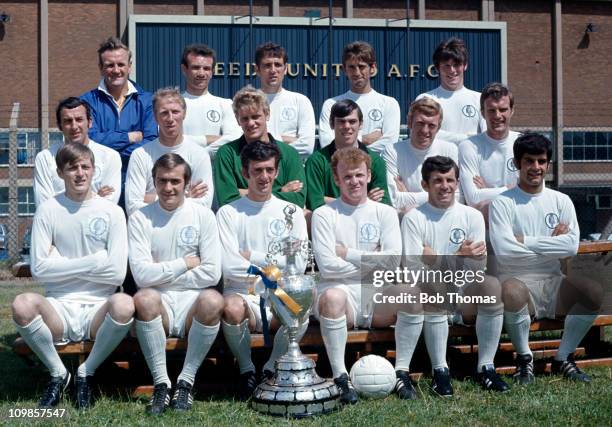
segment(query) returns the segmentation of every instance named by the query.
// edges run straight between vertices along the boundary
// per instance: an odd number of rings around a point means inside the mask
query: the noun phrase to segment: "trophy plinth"
[[[260,384],[255,391],[250,405],[259,412],[277,416],[306,417],[325,413],[335,410],[338,406],[338,391],[333,381],[323,379],[316,374],[315,367],[315,362],[301,353],[295,342],[295,346],[300,356],[291,355],[291,343],[289,351],[276,362],[276,370],[274,376]]]
[[[275,416],[306,417],[326,413],[339,408],[339,392],[333,381],[324,379],[318,376],[315,370],[315,362],[302,354],[296,338],[301,325],[307,322],[314,297],[315,283],[312,277],[303,274],[296,266],[296,255],[306,252],[310,256],[308,241],[301,241],[290,236],[272,243],[270,253],[279,253],[286,256],[286,266],[279,280],[277,290],[267,289],[269,302],[276,318],[287,328],[288,340],[288,351],[276,361],[274,375],[259,385],[252,396],[251,405],[257,411]],[[293,213],[289,207],[285,209],[287,226],[290,230],[292,226],[291,217]]]

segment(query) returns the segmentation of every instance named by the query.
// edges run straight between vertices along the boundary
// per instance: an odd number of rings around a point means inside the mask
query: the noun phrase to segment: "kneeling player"
[[[577,346],[591,327],[602,300],[602,290],[599,284],[584,278],[570,281],[561,273],[560,258],[577,255],[580,234],[574,207],[568,195],[544,187],[544,182],[552,154],[552,143],[540,134],[526,134],[516,139],[514,146],[514,162],[519,172],[519,185],[503,193],[492,202],[489,213],[490,239],[498,259],[499,273],[505,310],[505,326],[517,353],[517,370],[514,377],[519,384],[528,384],[534,381],[533,366],[533,356],[528,344],[531,313],[537,318],[554,318],[558,316],[565,316],[564,330],[558,352],[552,364],[552,373],[561,373],[567,379],[589,382],[591,378],[576,366],[573,356]]]
[[[413,268],[428,270],[473,272],[471,283],[465,284],[465,289],[460,290],[457,282],[444,285],[446,289],[439,289],[439,283],[432,283],[428,280],[421,282],[422,289],[431,293],[444,295],[446,306],[455,304],[456,294],[466,301],[470,299],[484,301],[475,307],[471,304],[459,305],[465,319],[477,309],[476,332],[478,340],[478,354],[477,377],[484,390],[507,391],[509,386],[496,374],[493,361],[498,345],[503,323],[503,309],[499,282],[493,277],[483,275],[486,263],[485,224],[482,214],[475,209],[455,202],[454,195],[458,185],[459,171],[455,162],[448,157],[434,156],[425,160],[422,169],[422,186],[428,194],[428,202],[408,213],[402,220],[402,236],[406,258]],[[413,350],[419,338],[416,332],[419,319],[423,324],[423,332],[433,371],[432,390],[442,396],[452,396],[453,392],[446,357],[448,330],[447,314],[437,306],[428,303],[425,307],[426,315],[419,318],[413,315],[411,324],[415,331],[411,345]],[[459,256],[464,264],[463,270],[457,270],[457,265],[453,266],[452,256]]]
[[[223,307],[223,298],[213,287],[218,283],[221,275],[218,232],[214,215],[210,209],[185,197],[186,186],[191,180],[191,169],[182,157],[174,153],[168,153],[160,157],[154,164],[152,174],[158,200],[133,213],[129,220],[129,250],[130,266],[139,289],[134,298],[136,313],[136,333],[144,356],[154,380],[154,392],[146,412],[157,415],[161,414],[169,404],[176,410],[190,410],[193,400],[192,389],[197,371],[217,336]],[[170,403],[171,382],[167,373],[165,348],[167,336],[188,337],[188,346],[184,364]]]
[[[389,327],[397,315],[387,306],[370,304],[362,294],[361,273],[365,256],[371,255],[386,256],[386,265],[381,269],[394,269],[393,260],[398,262],[401,249],[399,223],[396,211],[391,207],[368,199],[368,184],[371,178],[371,160],[369,155],[360,149],[351,147],[336,151],[332,157],[331,164],[334,180],[340,191],[340,197],[331,203],[320,207],[314,211],[312,219],[312,233],[313,247],[321,277],[318,287],[319,298],[315,303],[315,314],[320,321],[321,333],[330,362],[335,383],[340,389],[342,403],[355,403],[358,397],[348,377],[344,361],[345,348],[348,334],[347,328]],[[397,317],[397,326],[402,323],[402,312]],[[402,347],[398,339],[398,350]],[[396,334],[402,328],[396,328]]]
[[[251,348],[250,331],[262,332],[263,323],[259,305],[259,296],[249,294],[249,287],[247,269],[252,264],[262,267],[268,263],[267,255],[270,243],[290,235],[301,240],[307,240],[306,225],[302,209],[275,196],[272,192],[282,154],[276,144],[254,141],[244,146],[241,152],[242,175],[247,182],[247,194],[235,201],[220,208],[217,214],[219,233],[223,251],[223,273],[226,284],[224,291],[225,306],[222,324],[223,332],[227,343],[238,362],[241,376],[241,381],[239,394],[242,399],[249,399],[257,385],[256,371],[251,359]],[[288,345],[287,329],[283,326],[276,333],[271,356],[264,366],[264,376],[269,377],[273,376],[275,360],[286,352]],[[288,229],[285,219],[285,211],[289,207],[293,212],[293,230]],[[305,260],[298,256],[298,268],[302,273],[305,268]],[[309,324],[305,322],[298,334],[298,342]],[[284,257],[277,256],[278,266],[283,269],[285,261]]]
[[[12,306],[13,318],[18,331],[26,342],[50,372],[51,378],[39,403],[39,407],[48,408],[58,405],[62,393],[69,384],[70,374],[62,362],[53,343],[88,340],[95,340],[93,348],[85,362],[78,367],[75,383],[77,407],[84,409],[92,404],[92,378],[96,369],[114,349],[125,336],[133,320],[134,308],[132,300],[128,295],[115,292],[122,283],[126,272],[127,245],[125,220],[122,210],[115,204],[94,194],[90,188],[95,169],[94,155],[86,145],[67,143],[56,153],[57,175],[64,181],[65,191],[47,200],[38,207],[32,226],[32,275],[39,282],[45,283],[45,297],[35,293],[26,293],[16,296]]]

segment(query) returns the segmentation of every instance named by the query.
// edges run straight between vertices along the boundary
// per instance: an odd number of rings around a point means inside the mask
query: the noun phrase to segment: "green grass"
[[[60,423],[68,425],[140,425],[144,426],[161,425],[245,426],[257,425],[372,426],[425,425],[481,426],[490,425],[612,425],[612,367],[586,369],[594,378],[592,385],[573,384],[551,376],[538,376],[535,385],[528,387],[514,387],[504,395],[483,392],[471,381],[454,381],[455,399],[437,399],[428,393],[429,379],[422,380],[417,384],[422,393],[419,401],[403,402],[392,396],[379,400],[364,401],[335,413],[307,420],[293,420],[274,418],[261,415],[248,408],[247,404],[235,401],[226,395],[213,396],[198,394],[192,411],[185,413],[168,412],[159,418],[151,418],[144,413],[144,402],[130,397],[125,393],[116,393],[100,398],[93,409],[80,415],[67,399],[59,406],[66,409],[66,414]],[[39,287],[27,281],[0,282],[0,422],[8,421],[13,425],[47,425],[55,420],[8,419],[10,409],[35,407],[40,392],[47,378],[45,370],[39,365],[31,367],[12,353],[11,344],[16,335],[10,316],[10,303],[16,294],[26,291],[40,291]],[[612,341],[612,327],[606,330],[607,340]],[[205,370],[198,377],[205,378]]]

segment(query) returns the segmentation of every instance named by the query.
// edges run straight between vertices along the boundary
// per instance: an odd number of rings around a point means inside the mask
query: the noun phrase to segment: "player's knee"
[[[207,289],[202,291],[198,297],[196,311],[213,317],[220,318],[223,314],[225,305],[225,301],[223,297],[220,293],[215,290],[211,289]]]
[[[477,295],[488,296],[495,296],[497,300],[500,299],[502,291],[502,285],[496,277],[487,275],[481,284],[477,284],[469,288],[475,288]]]
[[[109,301],[109,311],[112,318],[116,321],[120,323],[126,323],[134,317],[135,309],[134,301],[129,295],[122,293],[119,293],[112,295]]]
[[[512,311],[522,308],[526,303],[527,305],[529,299],[529,295],[525,285],[518,281],[513,279],[509,279],[502,284],[502,299],[504,306],[505,306]]]
[[[247,317],[245,303],[243,299],[238,296],[232,295],[225,298],[224,302],[223,315],[223,319],[228,323],[232,324],[236,324],[240,323]]]
[[[603,287],[599,282],[592,280],[584,280],[580,290],[579,291],[582,297],[581,303],[588,309],[593,311],[597,311],[601,308],[602,302],[604,298],[604,291]]]
[[[15,297],[11,306],[13,318],[17,324],[24,326],[28,324],[39,314],[37,309],[36,298],[34,294],[29,293],[25,293],[19,295]]]
[[[324,291],[319,300],[319,311],[322,316],[326,317],[330,316],[334,318],[342,315],[346,311],[347,297],[346,293],[339,289],[330,288]]]
[[[140,319],[144,314],[149,314],[153,312],[157,312],[161,313],[161,297],[159,293],[151,289],[141,289],[134,295],[133,300],[134,307],[137,315]]]

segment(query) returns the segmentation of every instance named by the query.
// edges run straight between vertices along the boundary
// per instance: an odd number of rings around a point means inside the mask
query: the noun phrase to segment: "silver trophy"
[[[291,237],[292,217],[296,210],[294,206],[289,205],[284,209],[286,226],[289,231],[289,236],[270,244],[268,260],[272,261],[275,255],[286,255],[286,269],[281,273],[273,262],[262,270],[268,279],[276,282],[276,289],[266,287],[266,298],[270,303],[272,311],[279,321],[287,328],[289,341],[287,352],[276,361],[274,376],[259,385],[252,396],[251,405],[257,411],[268,414],[281,416],[304,417],[330,412],[338,407],[338,399],[339,393],[333,381],[323,379],[316,374],[314,361],[302,354],[296,338],[301,325],[307,322],[314,299],[316,285],[312,276],[303,274],[296,266],[296,258],[300,256],[313,257],[309,242]]]

